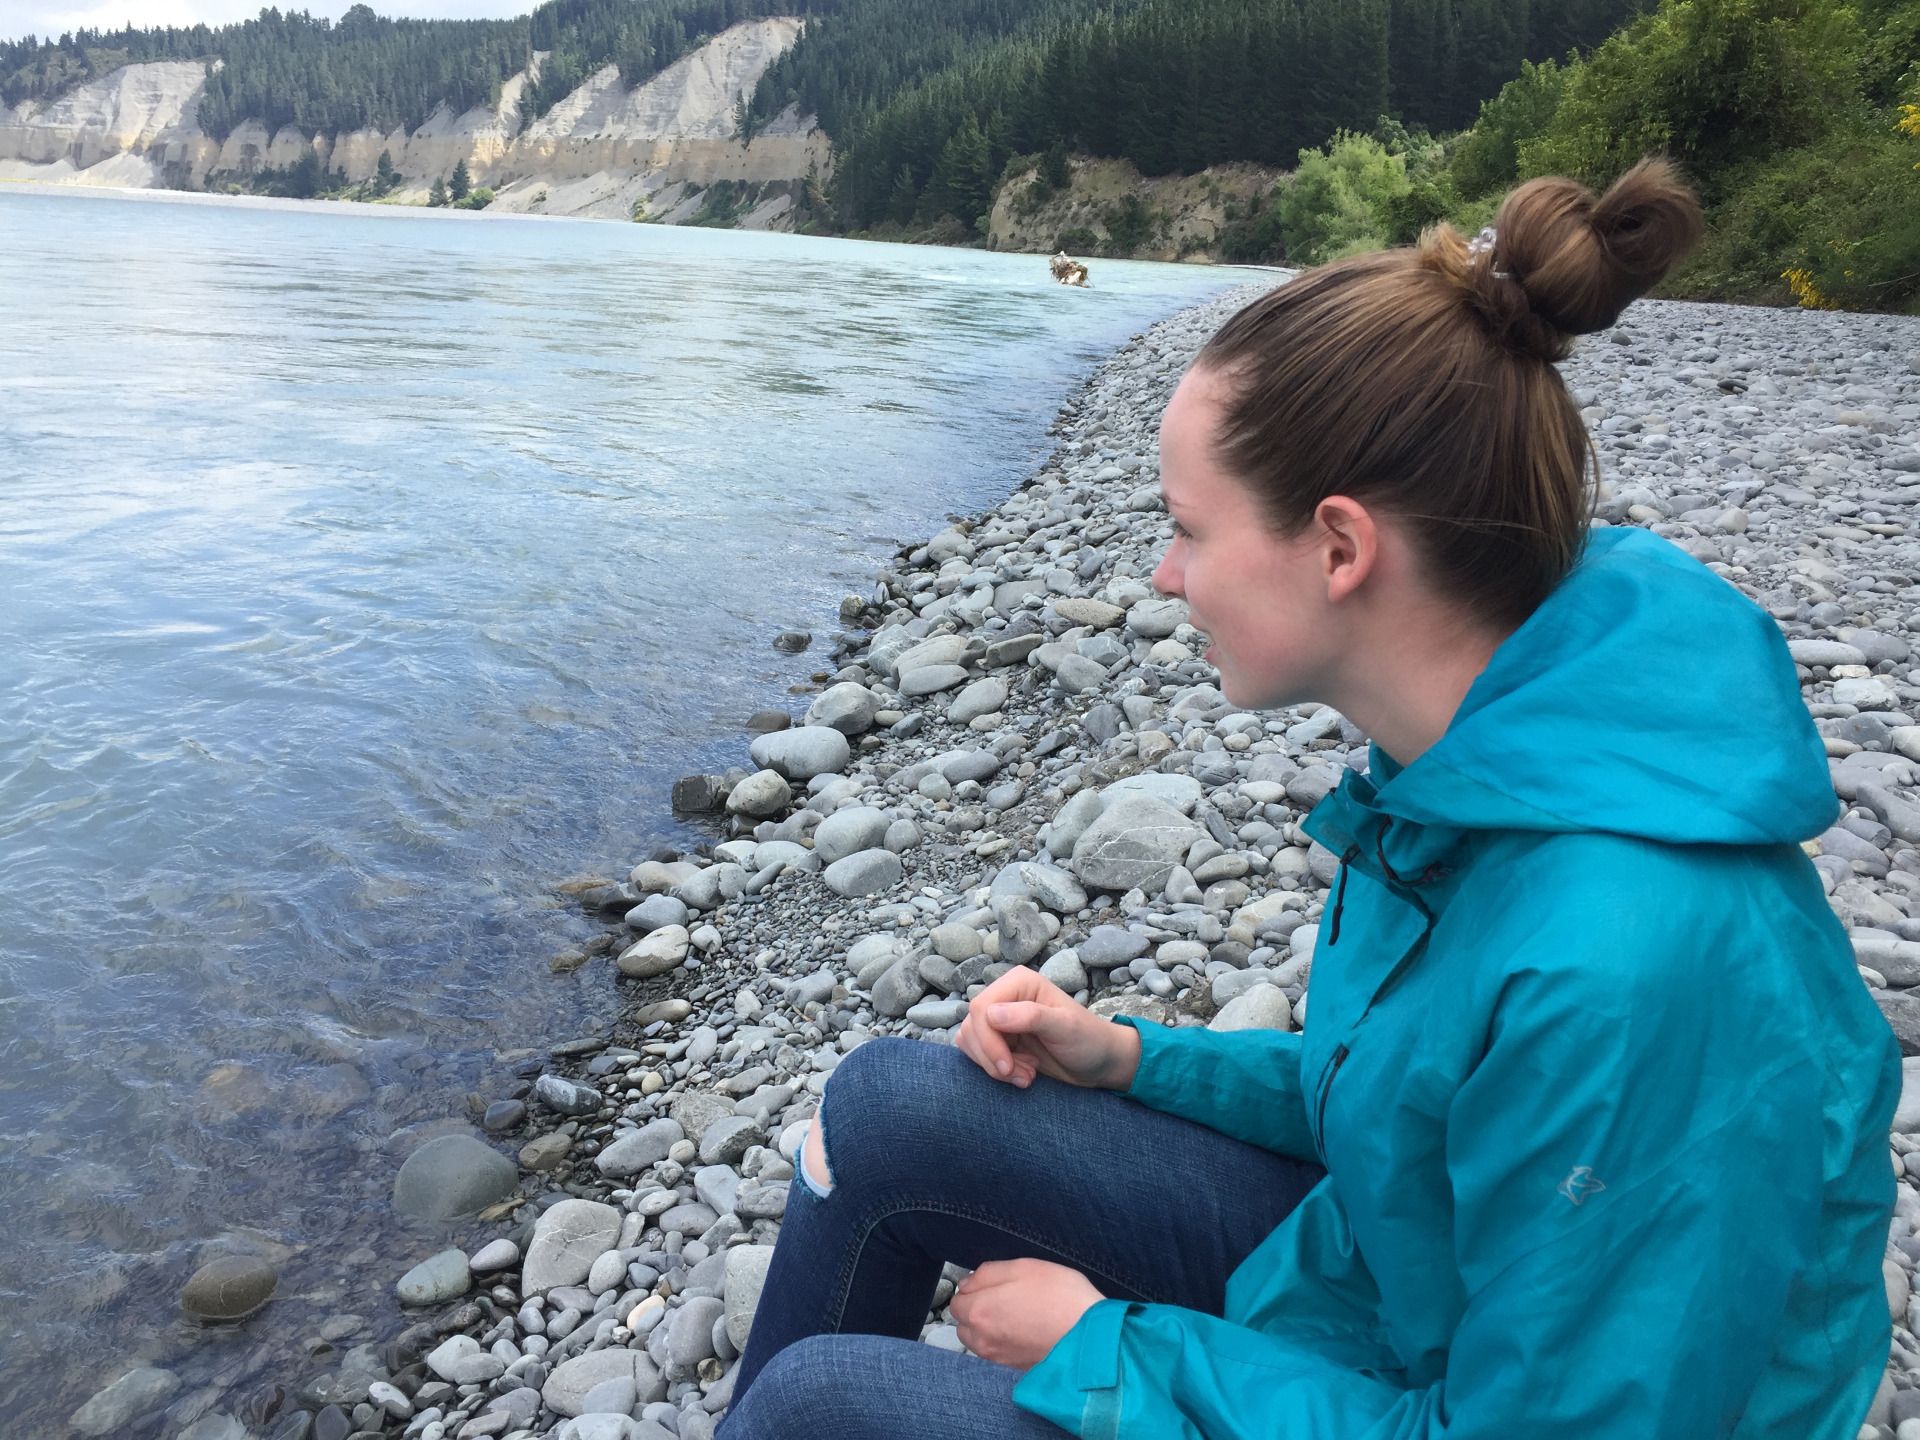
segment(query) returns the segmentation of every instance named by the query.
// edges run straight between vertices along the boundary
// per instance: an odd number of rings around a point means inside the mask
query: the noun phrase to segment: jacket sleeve
[[[1140,1034],[1140,1064],[1127,1094],[1154,1109],[1199,1123],[1229,1136],[1296,1159],[1318,1160],[1307,1119],[1301,1072],[1301,1035],[1273,1030],[1250,1030],[1216,1033],[1197,1026],[1172,1028],[1119,1016],[1116,1022],[1129,1025]]]
[[[1454,1243],[1466,1301],[1440,1379],[1411,1391],[1304,1356],[1298,1346],[1216,1318],[1165,1306],[1099,1303],[1016,1388],[1017,1403],[1091,1440],[1508,1440],[1519,1434],[1569,1433],[1587,1440],[1701,1440],[1730,1433],[1771,1354],[1795,1275],[1813,1262],[1823,1176],[1822,1073],[1806,1051],[1768,1053],[1741,1033],[1752,1017],[1712,1015],[1714,992],[1690,969],[1649,984],[1629,966],[1571,974],[1554,965],[1520,978],[1500,1008],[1485,1052],[1452,1101],[1445,1163],[1454,1198]]]

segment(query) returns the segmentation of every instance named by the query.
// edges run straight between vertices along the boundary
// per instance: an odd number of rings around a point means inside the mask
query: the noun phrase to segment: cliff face
[[[1211,260],[1230,207],[1242,213],[1265,198],[1282,173],[1246,163],[1221,164],[1190,176],[1143,177],[1129,161],[1075,157],[1071,163],[1071,183],[1064,191],[1043,190],[1037,169],[1009,179],[998,191],[989,219],[988,244],[991,249],[1037,252],[1106,249],[1116,209],[1130,195],[1144,202],[1151,223],[1145,241],[1132,252],[1134,258],[1161,260]]]
[[[688,218],[691,194],[721,181],[743,182],[764,189],[830,169],[830,143],[811,121],[789,111],[744,146],[733,136],[733,105],[799,37],[802,21],[776,17],[735,26],[631,91],[609,65],[540,117],[527,122],[519,105],[529,74],[505,81],[498,104],[456,115],[443,106],[413,131],[360,130],[332,137],[244,122],[219,142],[199,130],[195,117],[206,71],[200,62],[154,62],[128,66],[40,107],[0,108],[0,180],[154,187],[204,188],[210,176],[292,165],[308,152],[354,181],[372,178],[384,150],[405,182],[394,198],[417,199],[464,160],[475,184],[496,188],[501,208],[544,213],[629,216],[637,200],[658,218]],[[759,224],[777,226],[790,207],[770,204],[753,213]]]

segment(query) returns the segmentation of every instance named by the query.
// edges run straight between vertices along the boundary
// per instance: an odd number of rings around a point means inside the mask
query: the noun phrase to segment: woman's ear
[[[1318,538],[1316,558],[1326,581],[1328,602],[1338,603],[1354,593],[1374,571],[1379,558],[1380,538],[1376,522],[1363,504],[1347,496],[1337,495],[1323,499],[1314,512]]]

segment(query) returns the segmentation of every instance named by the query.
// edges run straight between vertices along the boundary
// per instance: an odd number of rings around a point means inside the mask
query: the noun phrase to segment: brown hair
[[[1428,229],[1415,247],[1365,254],[1311,270],[1244,308],[1214,335],[1194,362],[1227,376],[1231,394],[1216,442],[1228,467],[1252,486],[1281,534],[1299,535],[1325,497],[1342,493],[1403,521],[1432,582],[1483,620],[1512,627],[1523,621],[1576,562],[1592,515],[1594,462],[1587,429],[1555,365],[1571,351],[1573,335],[1606,329],[1696,244],[1703,226],[1697,199],[1666,160],[1648,158],[1619,179],[1601,198],[1567,178],[1538,178],[1515,189],[1499,208],[1493,243],[1470,243],[1447,223]]]

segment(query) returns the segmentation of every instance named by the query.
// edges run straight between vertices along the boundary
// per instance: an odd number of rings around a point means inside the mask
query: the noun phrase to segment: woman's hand
[[[1114,1024],[1089,1013],[1058,987],[1023,966],[1004,974],[972,1001],[954,1044],[990,1075],[1025,1089],[1038,1073],[1085,1088],[1126,1089],[1139,1065],[1139,1036],[1131,1027]]]
[[[1070,1268],[1034,1258],[985,1263],[958,1285],[951,1306],[961,1342],[976,1356],[1023,1371],[1038,1364],[1090,1306],[1104,1298],[1084,1275]]]

